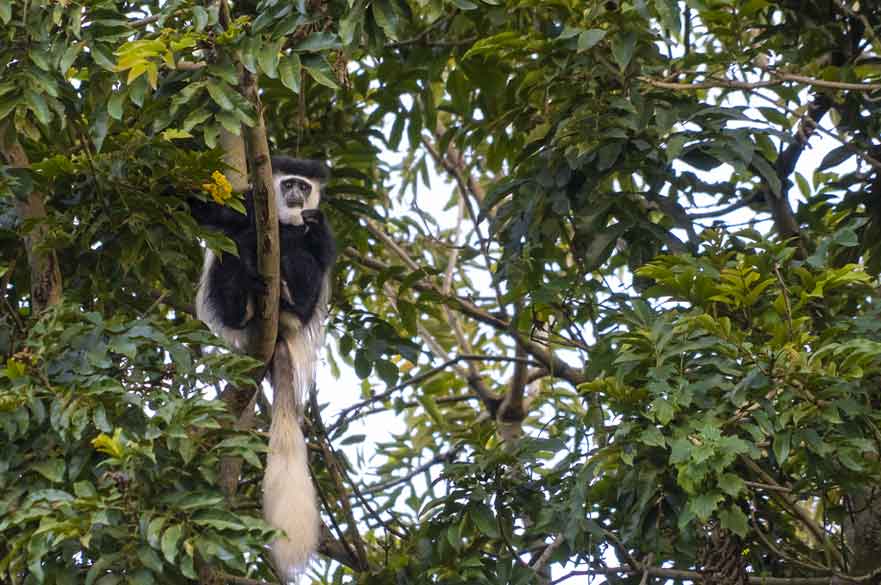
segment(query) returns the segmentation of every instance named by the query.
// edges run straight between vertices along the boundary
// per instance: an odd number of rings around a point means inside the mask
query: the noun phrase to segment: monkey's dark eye
[[[297,181],[297,185],[300,190],[305,194],[309,194],[311,191],[311,184],[305,181]]]
[[[283,189],[288,190],[292,189],[296,182],[294,179],[290,179],[283,181],[282,184]]]

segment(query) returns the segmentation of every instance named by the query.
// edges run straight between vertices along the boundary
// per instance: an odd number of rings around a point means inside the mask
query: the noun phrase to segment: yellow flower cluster
[[[224,206],[226,202],[232,198],[232,186],[224,174],[219,171],[214,171],[211,176],[214,183],[206,183],[202,185],[203,190],[207,191],[215,202]]]

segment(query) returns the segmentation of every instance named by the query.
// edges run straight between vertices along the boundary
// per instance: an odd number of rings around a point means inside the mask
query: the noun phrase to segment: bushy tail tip
[[[305,440],[295,417],[278,415],[284,413],[275,413],[270,432],[270,446],[263,486],[263,500],[264,516],[268,523],[284,532],[286,536],[275,541],[272,546],[272,557],[279,574],[290,582],[304,569],[317,547],[320,531],[320,520],[314,487],[309,473]]]

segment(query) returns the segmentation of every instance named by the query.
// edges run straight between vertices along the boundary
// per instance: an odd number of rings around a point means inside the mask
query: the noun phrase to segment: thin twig
[[[425,463],[414,468],[404,476],[392,479],[367,486],[361,492],[365,494],[372,494],[383,491],[400,484],[405,483],[436,465],[442,463],[450,463],[454,458],[459,448],[454,448],[451,450],[437,455]]]
[[[703,575],[696,571],[680,570],[671,568],[659,567],[640,568],[636,570],[622,566],[616,567],[595,567],[587,570],[573,571],[553,581],[550,585],[557,585],[571,578],[578,576],[607,575],[625,575],[629,576],[640,575],[645,571],[651,576],[684,581],[703,582]],[[748,582],[752,585],[833,585],[834,576],[814,577],[796,577],[786,578],[757,575],[748,575]],[[851,582],[860,583],[868,581],[877,575],[873,574],[847,579]]]
[[[750,509],[751,522],[756,533],[765,546],[774,554],[785,561],[813,571],[819,570],[824,571],[829,571],[829,568],[818,564],[812,561],[806,562],[786,554],[771,542],[769,535],[766,535],[760,526],[755,511],[755,504]]]
[[[658,88],[665,89],[689,91],[711,89],[727,89],[752,90],[781,85],[787,82],[795,82],[818,87],[841,90],[866,91],[871,92],[881,90],[881,84],[875,83],[853,83],[822,80],[800,75],[770,71],[770,79],[752,82],[748,82],[732,79],[718,79],[708,78],[710,81],[690,83],[666,81],[645,76],[638,76],[639,80]]]
[[[309,394],[315,429],[319,431],[317,437],[322,454],[322,459],[329,474],[337,489],[337,501],[345,516],[348,523],[348,532],[354,541],[356,550],[353,550],[336,520],[327,500],[323,493],[319,494],[324,504],[336,532],[338,540],[343,544],[349,556],[357,560],[358,564],[362,567],[366,566],[367,560],[365,545],[358,532],[358,525],[356,521],[344,487],[339,476],[339,465],[330,449],[326,431],[321,420],[320,412],[317,402],[317,393],[313,391]],[[310,467],[310,472],[314,478],[314,472]]]
[[[783,486],[764,483],[752,481],[748,481],[744,480],[745,485],[754,489],[758,489],[770,491],[777,491],[787,493],[792,493],[792,490],[788,488]]]
[[[846,5],[842,0],[833,0],[834,3],[846,14],[859,19],[864,26],[865,32],[878,47],[881,47],[881,42],[875,33],[874,28],[865,15]]]
[[[805,526],[823,549],[834,557],[839,566],[846,566],[839,550],[828,542],[823,528],[803,509],[790,497],[786,493],[772,492],[772,496],[776,500]],[[740,460],[755,473],[759,475],[765,483],[772,485],[781,485],[772,476],[751,459],[741,456]]]
[[[444,295],[437,287],[422,280],[418,280],[411,284],[414,290],[431,293],[454,306],[464,314],[473,318],[482,323],[504,331],[514,337],[517,342],[523,344],[527,351],[531,355],[550,371],[553,375],[565,380],[575,386],[588,380],[582,370],[573,367],[550,351],[516,331],[511,330],[510,324],[507,320],[497,317],[482,309],[469,300],[453,295]],[[346,248],[342,252],[363,266],[386,272],[391,266],[381,261],[365,257],[353,248]]]
[[[328,427],[328,432],[332,433],[345,423],[350,415],[375,402],[385,400],[402,389],[412,385],[417,384],[442,372],[451,366],[462,361],[478,361],[517,362],[520,358],[504,356],[458,355],[423,373],[404,381],[388,390],[357,403],[342,410],[333,424]],[[525,360],[527,364],[536,364],[530,360]]]
[[[562,545],[565,540],[563,533],[557,533],[538,558],[532,565],[532,569],[536,574],[540,574],[549,561],[554,552]]]

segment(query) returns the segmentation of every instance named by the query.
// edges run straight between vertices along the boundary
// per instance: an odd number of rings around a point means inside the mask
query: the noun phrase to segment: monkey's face
[[[275,175],[274,183],[279,221],[284,224],[302,225],[303,221],[301,213],[303,209],[317,209],[320,202],[321,185],[319,181],[298,175]]]

